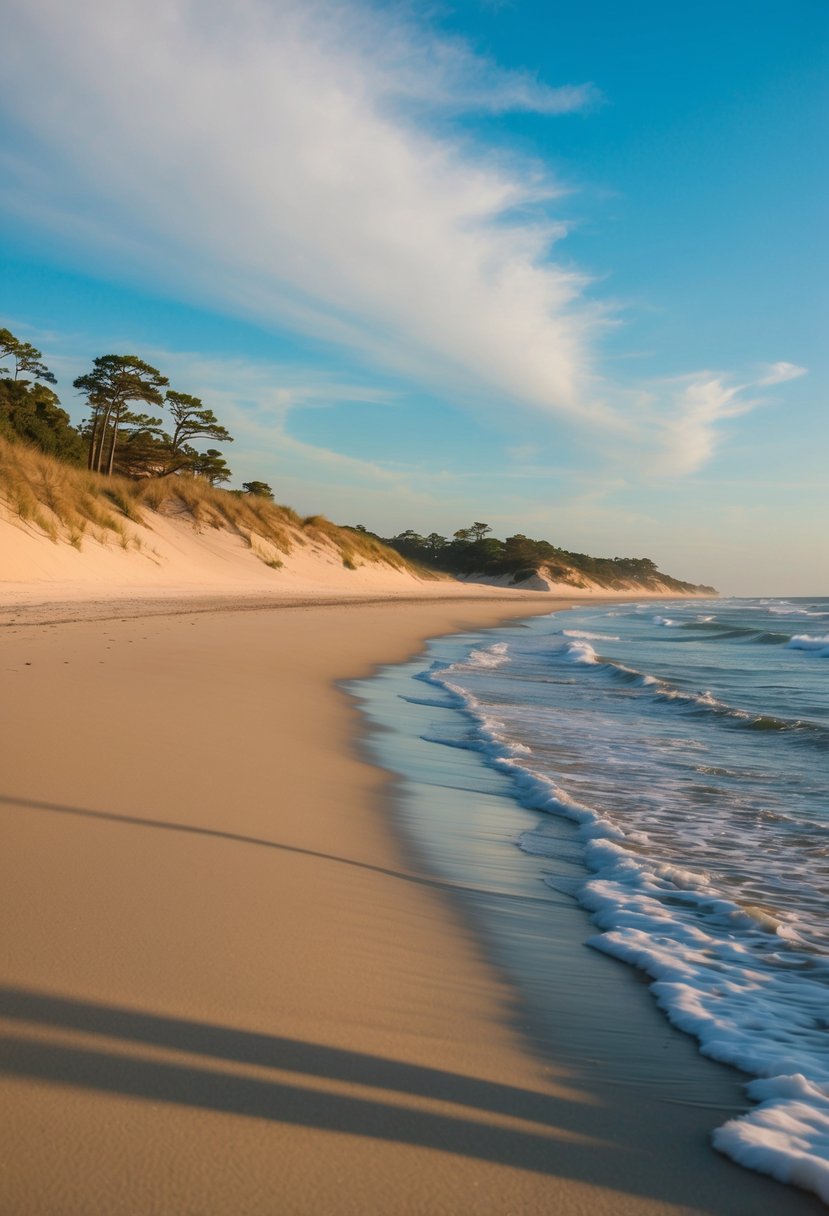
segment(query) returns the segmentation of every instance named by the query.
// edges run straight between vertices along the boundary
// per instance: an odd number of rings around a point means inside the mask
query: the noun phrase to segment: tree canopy
[[[83,464],[85,456],[85,444],[82,435],[71,423],[68,413],[61,408],[57,395],[43,384],[30,384],[25,381],[2,378],[0,382],[0,433],[7,438],[19,438],[58,458],[74,464]]]
[[[168,437],[170,453],[174,458],[187,450],[189,444],[196,438],[203,438],[223,443],[233,442],[231,435],[219,422],[212,410],[204,406],[200,398],[187,394],[169,390],[165,394],[166,403],[175,424],[172,436]]]
[[[130,402],[139,401],[160,406],[163,401],[162,389],[168,384],[168,379],[156,369],[136,356],[110,354],[95,358],[92,372],[76,378],[73,383],[74,387],[86,395],[92,412],[89,433],[89,468],[112,475],[119,436],[119,429]]]
[[[231,477],[231,473],[224,458],[219,450],[211,448],[202,453],[192,451],[190,469],[196,475],[204,478],[215,486],[228,481]]]
[[[386,538],[371,534],[409,559],[450,573],[464,575],[510,575],[517,581],[530,576],[543,565],[552,577],[571,581],[573,576],[586,576],[609,588],[632,581],[644,586],[655,579],[677,582],[658,572],[656,564],[649,558],[618,557],[601,558],[562,549],[545,540],[532,539],[519,532],[502,540],[491,535],[492,527],[477,520],[472,525],[458,529],[450,539],[433,532],[425,537],[410,529]],[[676,582],[678,587],[691,586]]]
[[[41,380],[51,384],[57,384],[56,378],[43,362],[41,352],[31,344],[18,340],[7,328],[0,328],[0,363],[10,358],[14,365],[13,381],[19,381],[21,373],[29,375],[33,380]],[[9,375],[8,367],[2,367],[0,373],[4,377]]]
[[[272,500],[274,496],[272,488],[268,483],[258,480],[255,480],[243,483],[242,489],[244,493],[257,497],[264,497]]]
[[[219,448],[212,446],[203,451],[194,445],[200,440],[218,444],[233,443],[233,438],[211,409],[197,396],[169,388],[167,376],[136,355],[105,354],[94,359],[91,370],[75,379],[72,385],[86,398],[90,415],[78,426],[74,426],[55,393],[46,385],[58,383],[34,346],[17,338],[9,329],[0,326],[0,434],[30,442],[53,455],[107,475],[116,473],[135,478],[158,477],[188,473],[216,485],[229,481],[232,474]],[[166,426],[163,417],[134,408],[141,404],[169,414],[172,423]],[[272,496],[271,488],[264,482],[251,482],[252,492]]]

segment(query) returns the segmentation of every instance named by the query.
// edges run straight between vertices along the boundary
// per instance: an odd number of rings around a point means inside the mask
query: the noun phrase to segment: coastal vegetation
[[[234,440],[212,411],[198,397],[169,388],[168,377],[137,356],[111,354],[95,357],[91,371],[74,379],[73,386],[86,400],[89,414],[76,428],[51,387],[57,381],[35,347],[18,339],[4,327],[0,331],[0,435],[22,439],[70,464],[85,464],[88,470],[109,476],[120,475],[132,478],[158,478],[188,472],[215,485],[231,480],[231,473],[219,448],[212,447],[202,452],[192,445],[197,441],[225,444]],[[167,411],[171,420],[165,427],[164,418],[134,410],[136,404]]]
[[[401,555],[370,536],[337,526],[320,514],[303,519],[289,507],[277,504],[265,494],[223,490],[190,471],[173,477],[133,478],[118,475],[106,476],[40,450],[31,443],[0,436],[0,496],[11,515],[56,542],[65,541],[80,550],[88,540],[140,551],[148,540],[133,524],[152,531],[154,514],[189,520],[196,529],[225,529],[239,536],[256,557],[275,570],[282,566],[282,558],[298,546],[314,546],[338,554],[345,568],[354,568],[362,562],[380,562],[399,570],[409,565]]]
[[[545,540],[534,540],[518,532],[502,541],[492,535],[492,527],[477,520],[470,526],[457,530],[450,539],[433,532],[424,537],[410,528],[390,538],[376,538],[409,559],[436,570],[462,576],[506,577],[513,585],[525,582],[540,573],[551,582],[581,586],[595,584],[609,590],[622,589],[633,584],[646,588],[667,588],[680,592],[715,592],[713,587],[700,587],[674,578],[659,571],[656,564],[648,557],[623,557],[603,558],[566,550]],[[363,525],[357,525],[357,531],[367,532]]]
[[[240,491],[220,488],[233,476],[219,447],[201,449],[195,443],[228,444],[234,440],[213,411],[194,395],[170,388],[166,375],[137,356],[109,354],[95,358],[91,370],[72,381],[87,403],[89,415],[76,427],[51,386],[57,382],[38,350],[3,327],[0,331],[0,494],[13,514],[56,541],[64,539],[80,550],[85,538],[141,549],[142,538],[129,524],[150,526],[148,512],[189,518],[198,529],[209,527],[236,532],[262,562],[277,570],[294,543],[334,549],[347,570],[362,562],[380,562],[428,577],[452,576],[493,578],[518,586],[539,576],[551,583],[614,590],[634,587],[690,593],[714,591],[663,575],[647,557],[596,558],[517,533],[501,541],[486,523],[476,521],[447,538],[434,532],[424,536],[411,529],[385,538],[361,525],[340,528],[319,514],[301,518],[291,508],[277,504],[271,485],[257,478],[244,482]],[[168,423],[155,414],[167,411]]]

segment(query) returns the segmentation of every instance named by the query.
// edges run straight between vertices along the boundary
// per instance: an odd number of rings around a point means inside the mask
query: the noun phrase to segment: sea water
[[[702,1054],[750,1073],[751,1110],[714,1131],[714,1146],[740,1163],[815,1191],[829,1203],[829,599],[756,599],[605,604],[553,614],[481,633],[432,641],[426,656],[352,686],[374,723],[395,727],[374,740],[375,755],[387,767],[427,784],[453,786],[456,803],[452,823],[420,824],[420,844],[429,852],[429,833],[453,833],[456,856],[477,854],[476,881],[494,893],[521,895],[521,855],[549,889],[549,935],[556,937],[556,897],[575,900],[592,915],[584,936],[590,946],[646,971],[655,1000],[674,1025],[696,1037]],[[489,827],[493,800],[514,806],[512,841]],[[447,747],[466,751],[465,769],[441,761]],[[497,853],[512,849],[510,867]]]

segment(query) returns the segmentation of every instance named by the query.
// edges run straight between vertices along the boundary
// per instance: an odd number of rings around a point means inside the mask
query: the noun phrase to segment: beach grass
[[[364,564],[381,564],[400,571],[411,569],[411,564],[399,554],[358,529],[341,527],[319,514],[301,517],[291,507],[274,502],[268,497],[214,487],[206,479],[187,474],[155,478],[131,479],[119,476],[108,477],[58,460],[29,445],[0,437],[0,496],[12,516],[42,533],[55,543],[64,542],[81,551],[88,536],[103,544],[115,543],[123,548],[141,549],[144,541],[135,528],[153,529],[153,515],[187,519],[197,531],[213,529],[233,532],[268,565],[277,569],[295,546],[317,546],[337,552],[345,569],[353,570]]]

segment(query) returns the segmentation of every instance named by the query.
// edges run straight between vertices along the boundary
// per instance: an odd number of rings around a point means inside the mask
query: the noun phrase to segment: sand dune
[[[538,576],[515,586],[507,576],[457,579],[440,575],[432,576],[358,555],[346,564],[341,551],[327,537],[293,531],[288,552],[262,537],[245,536],[227,527],[197,526],[187,513],[173,514],[143,510],[144,524],[128,521],[124,541],[85,536],[77,549],[62,535],[51,541],[36,525],[22,521],[0,503],[0,611],[24,605],[193,599],[246,598],[261,602],[363,598],[467,598],[483,594],[511,601],[518,595],[543,596],[570,599],[598,596],[608,598],[607,589],[589,580],[577,587]],[[647,592],[633,585],[617,592],[619,598],[669,597],[676,594],[663,586]]]

